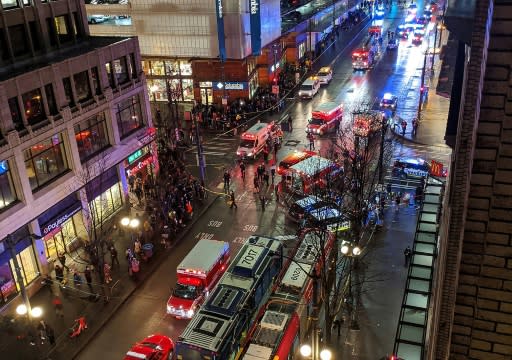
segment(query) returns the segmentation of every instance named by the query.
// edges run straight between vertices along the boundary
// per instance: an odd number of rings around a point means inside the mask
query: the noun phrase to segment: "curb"
[[[95,337],[103,329],[105,325],[128,300],[143,283],[145,279],[154,273],[167,257],[164,255],[160,257],[148,271],[142,281],[138,281],[133,289],[129,291],[125,297],[108,313],[102,319],[98,326],[93,329],[89,328],[88,336],[83,343],[80,344],[72,354],[66,354],[66,359],[75,359],[83,350]],[[173,245],[173,247],[178,243],[192,230],[193,226],[212,205],[217,200],[218,196],[215,196],[207,203],[205,205],[197,215],[177,238]],[[57,347],[55,347],[47,353],[47,358],[50,359],[50,355],[56,351]]]

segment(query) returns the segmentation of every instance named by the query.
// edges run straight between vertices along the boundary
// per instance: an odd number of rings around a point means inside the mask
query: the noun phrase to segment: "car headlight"
[[[187,311],[187,316],[191,318],[192,316],[193,318],[194,312],[194,311],[195,310],[191,309]]]

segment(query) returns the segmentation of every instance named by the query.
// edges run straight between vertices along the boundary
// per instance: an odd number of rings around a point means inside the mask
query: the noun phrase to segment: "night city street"
[[[1,359],[19,360],[511,360],[512,348],[512,139],[512,1],[501,0],[0,0],[0,333]]]

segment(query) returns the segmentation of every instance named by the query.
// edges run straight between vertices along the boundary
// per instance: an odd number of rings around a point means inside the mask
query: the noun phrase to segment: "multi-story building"
[[[38,276],[49,272],[59,252],[71,252],[87,241],[87,230],[91,223],[91,208],[104,221],[123,207],[127,192],[127,176],[144,176],[158,169],[153,137],[147,89],[141,64],[137,38],[104,37],[90,37],[84,3],[80,0],[55,1],[33,0],[2,0],[0,11],[0,280],[0,306],[15,297],[19,291],[14,268],[6,238],[14,239],[17,256],[24,282],[30,291],[36,289]]]
[[[209,104],[214,102],[220,104],[223,99],[251,98],[258,87],[268,85],[287,63],[296,64],[332,30],[332,23],[338,23],[357,4],[357,0],[343,0],[336,2],[326,2],[322,0],[297,1],[261,0],[242,1],[226,0],[206,2],[198,0],[190,1],[174,0],[163,3],[152,0],[111,1],[101,4],[93,0],[86,5],[92,34],[113,36],[126,35],[138,35],[140,43],[142,59],[151,101],[156,102],[176,101]],[[90,18],[98,13],[98,20]]]

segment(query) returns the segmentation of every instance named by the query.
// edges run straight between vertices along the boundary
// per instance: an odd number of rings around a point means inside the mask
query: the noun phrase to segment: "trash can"
[[[142,249],[144,252],[146,258],[148,258],[152,257],[153,253],[153,244],[149,243],[142,245]]]

